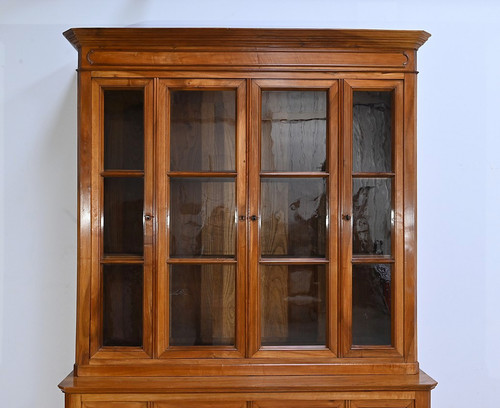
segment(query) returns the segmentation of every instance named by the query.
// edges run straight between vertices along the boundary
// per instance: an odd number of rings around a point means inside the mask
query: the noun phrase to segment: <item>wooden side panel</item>
[[[78,217],[77,264],[77,318],[76,341],[76,366],[88,364],[89,359],[90,325],[90,273],[92,261],[91,236],[91,172],[92,150],[92,98],[91,77],[89,73],[79,73],[78,84],[78,195]]]
[[[405,323],[404,342],[405,362],[417,362],[417,336],[416,327],[417,319],[416,315],[417,283],[417,218],[417,164],[416,125],[416,74],[406,74],[404,84],[404,228],[405,236],[404,259],[405,275],[404,280],[405,292],[405,300],[404,319]]]
[[[430,408],[431,406],[431,395],[430,391],[417,391],[415,394],[415,404],[414,408]]]

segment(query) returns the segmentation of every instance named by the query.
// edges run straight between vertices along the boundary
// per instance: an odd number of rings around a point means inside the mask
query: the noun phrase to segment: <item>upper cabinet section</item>
[[[74,28],[63,33],[80,53],[79,70],[122,70],[128,68],[173,70],[180,69],[219,69],[243,70],[320,71],[364,71],[411,72],[416,70],[415,52],[430,36],[426,31],[346,30],[309,30],[241,29],[203,28],[198,29],[166,28]]]

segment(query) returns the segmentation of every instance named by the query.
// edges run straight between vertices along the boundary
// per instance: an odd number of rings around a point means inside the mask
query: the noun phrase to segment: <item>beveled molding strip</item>
[[[99,66],[113,67],[117,66],[144,67],[184,67],[188,66],[205,67],[271,67],[308,67],[312,68],[321,67],[348,67],[385,68],[406,69],[411,59],[405,51],[385,52],[372,52],[360,51],[356,52],[334,51],[252,51],[200,51],[196,52],[182,51],[126,51],[91,49],[86,53],[86,60],[92,68]]]
[[[72,28],[63,33],[70,43],[77,49],[84,47],[113,49],[116,44],[126,44],[131,49],[144,50],[148,48],[179,50],[181,48],[195,49],[221,47],[228,49],[236,47],[249,51],[262,47],[269,49],[287,48],[292,49],[344,49],[417,50],[431,35],[421,30],[312,29],[276,29],[234,28]]]

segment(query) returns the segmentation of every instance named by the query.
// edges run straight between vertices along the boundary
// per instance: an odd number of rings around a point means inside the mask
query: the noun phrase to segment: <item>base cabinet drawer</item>
[[[414,400],[363,400],[361,401],[350,401],[350,408],[415,408]]]
[[[283,400],[281,401],[260,401],[252,402],[252,408],[345,408],[345,401],[322,401],[300,400]]]
[[[82,401],[82,408],[148,408],[148,402],[126,402],[104,401]]]

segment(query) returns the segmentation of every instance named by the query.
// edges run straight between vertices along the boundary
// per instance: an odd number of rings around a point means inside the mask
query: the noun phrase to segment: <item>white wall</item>
[[[434,408],[498,407],[497,389],[500,382],[500,295],[500,158],[500,102],[500,2],[488,1],[317,0],[185,0],[176,2],[165,0],[85,0],[0,0],[0,249],[0,407],[63,407],[63,397],[55,385],[71,370],[74,358],[76,233],[76,53],[60,33],[69,27],[146,25],[159,26],[284,27],[425,29],[433,35],[419,52],[419,266],[418,294],[419,308],[419,358],[422,368],[441,382],[433,394]]]

